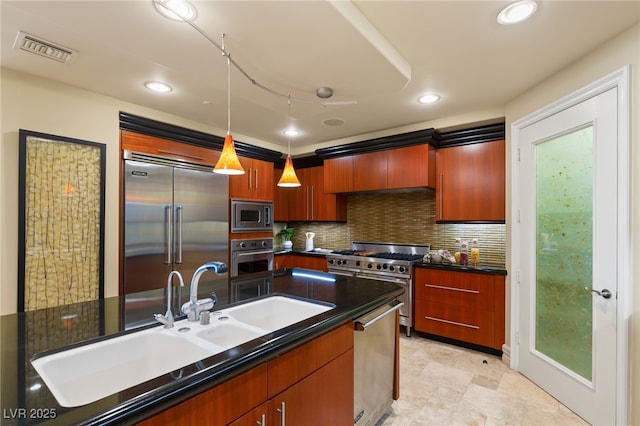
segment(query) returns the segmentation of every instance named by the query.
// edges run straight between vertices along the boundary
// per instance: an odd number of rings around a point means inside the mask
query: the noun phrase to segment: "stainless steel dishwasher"
[[[394,367],[395,347],[397,329],[395,312],[403,306],[402,302],[395,300],[366,314],[355,320],[354,325],[355,330],[354,343],[354,394],[354,424],[358,426],[366,426],[375,425],[391,405],[393,401]]]

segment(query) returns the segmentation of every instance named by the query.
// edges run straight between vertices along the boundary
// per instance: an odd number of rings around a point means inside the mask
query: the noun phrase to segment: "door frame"
[[[521,201],[518,189],[520,180],[519,155],[520,131],[524,128],[613,88],[618,88],[618,117],[617,132],[618,165],[617,178],[618,201],[617,212],[618,217],[617,240],[618,257],[616,268],[618,276],[617,308],[616,381],[616,424],[628,424],[630,402],[629,381],[630,362],[629,355],[629,319],[631,315],[630,242],[630,101],[630,65],[626,66],[516,121],[511,124],[511,191],[511,235],[510,239],[512,276],[511,283],[511,310],[510,344],[515,347],[509,349],[511,368],[519,372],[519,353],[515,346],[519,344],[520,327],[517,307],[521,305],[520,278],[520,262],[521,250],[519,246],[522,232],[519,226],[519,208]]]

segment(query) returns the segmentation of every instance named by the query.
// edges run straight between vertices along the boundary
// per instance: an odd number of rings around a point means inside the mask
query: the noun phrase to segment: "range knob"
[[[267,245],[267,241],[264,240],[262,241],[261,242],[262,247],[266,247]]]
[[[335,264],[335,260],[334,259],[330,259],[327,261],[329,265],[333,265]]]
[[[383,267],[383,269],[388,269],[389,267],[389,265],[388,264],[384,264]]]
[[[370,270],[373,266],[370,262],[367,266]]]
[[[407,271],[406,267],[402,266],[399,267],[399,272],[404,273]]]
[[[355,265],[359,267],[361,265],[361,261],[359,260],[355,262]]]
[[[379,270],[382,269],[382,265],[379,264],[375,267]]]
[[[245,242],[240,242],[239,245],[240,248],[245,248],[246,246]]]

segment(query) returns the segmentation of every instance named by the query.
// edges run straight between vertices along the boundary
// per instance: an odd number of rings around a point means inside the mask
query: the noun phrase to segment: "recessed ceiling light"
[[[144,84],[146,88],[152,91],[160,93],[165,93],[170,92],[172,91],[172,87],[165,83],[164,83],[157,81],[149,81]]]
[[[343,120],[339,118],[331,118],[324,120],[322,123],[327,126],[334,127],[340,126],[344,124],[344,120]]]
[[[299,136],[301,133],[300,131],[294,128],[290,128],[283,131],[283,132],[286,136],[293,137]]]
[[[515,24],[523,21],[529,18],[537,10],[537,3],[532,0],[522,0],[511,4],[501,10],[497,17],[498,23],[505,25]]]
[[[197,12],[194,6],[186,0],[153,0],[154,8],[164,16],[172,20],[181,21],[187,20],[191,21],[195,20],[197,16]]]
[[[429,104],[437,102],[440,98],[440,96],[436,94],[427,94],[423,95],[418,98],[418,102],[422,104]]]

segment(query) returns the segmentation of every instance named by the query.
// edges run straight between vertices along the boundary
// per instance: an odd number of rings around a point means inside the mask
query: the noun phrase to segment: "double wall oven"
[[[273,265],[274,254],[273,245],[273,238],[252,238],[248,239],[237,239],[231,240],[231,248],[230,252],[231,264],[231,276],[233,277],[258,272],[273,271]]]
[[[384,281],[394,282],[404,287],[405,291],[398,299],[405,304],[400,309],[400,324],[406,326],[406,335],[410,336],[412,325],[413,264],[421,262],[425,254],[429,253],[430,245],[416,245],[387,243],[353,242],[351,250],[337,251],[327,255],[327,266],[330,273]]]

